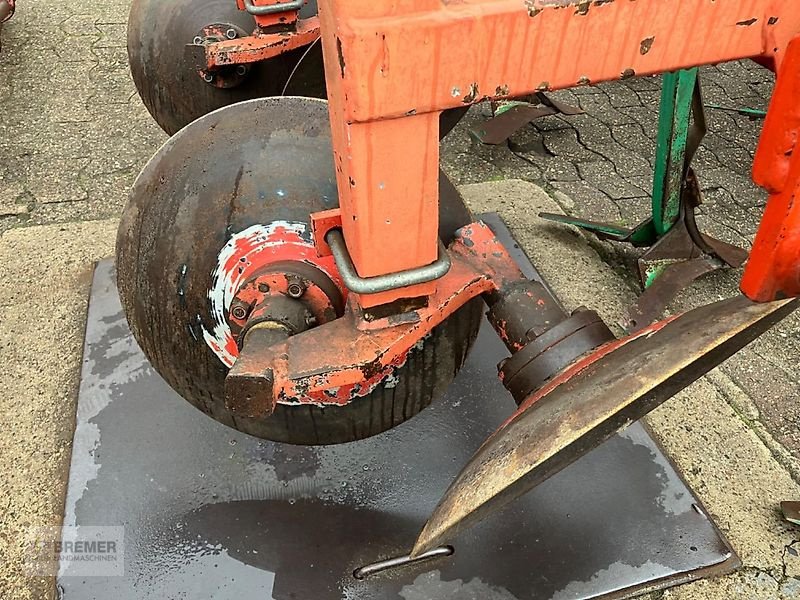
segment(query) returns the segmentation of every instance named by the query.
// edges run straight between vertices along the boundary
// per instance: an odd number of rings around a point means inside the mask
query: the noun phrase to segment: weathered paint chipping
[[[270,263],[285,260],[298,260],[311,263],[324,272],[337,284],[342,285],[331,257],[318,258],[311,240],[307,223],[282,221],[275,221],[266,225],[257,224],[233,235],[219,253],[217,264],[211,274],[211,286],[207,294],[213,326],[210,330],[203,326],[203,339],[225,366],[231,367],[238,355],[238,348],[226,318],[237,290],[258,269]]]

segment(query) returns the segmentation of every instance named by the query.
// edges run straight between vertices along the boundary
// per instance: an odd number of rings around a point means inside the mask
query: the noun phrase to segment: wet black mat
[[[468,361],[445,397],[403,425],[368,440],[332,447],[296,447],[252,439],[211,420],[173,393],[148,364],[129,333],[114,286],[112,262],[98,264],[91,295],[74,446],[65,515],[66,526],[124,525],[124,577],[70,577],[71,564],[64,562],[58,582],[65,600],[185,598],[305,600],[507,600],[592,598],[658,588],[736,567],[738,560],[671,465],[641,425],[632,426],[498,514],[454,540],[455,556],[358,581],[351,576],[354,567],[406,551],[445,488],[486,436],[514,410],[513,401],[498,383],[495,366],[506,350],[486,325]]]

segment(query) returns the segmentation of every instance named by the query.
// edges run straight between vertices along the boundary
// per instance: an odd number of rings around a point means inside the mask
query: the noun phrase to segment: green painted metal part
[[[766,117],[767,112],[764,110],[745,107],[729,107],[710,103],[705,105],[707,107],[728,112],[732,112],[753,118],[762,118]]]
[[[686,167],[686,155],[693,101],[697,80],[698,70],[694,68],[663,74],[663,80],[656,150],[653,186],[651,198],[652,216],[632,229],[614,225],[560,215],[540,215],[550,220],[573,225],[592,232],[605,239],[627,242],[637,247],[650,247],[670,231],[680,217],[681,189]],[[643,282],[646,288],[655,280],[657,273]]]
[[[650,246],[657,237],[653,225],[653,219],[647,219],[632,229],[609,223],[588,220],[562,214],[548,213],[543,212],[538,215],[544,219],[559,223],[572,225],[591,232],[603,239],[629,243],[636,247]]]
[[[551,221],[566,224],[573,225],[597,234],[603,237],[620,241],[625,241],[632,231],[630,229],[612,224],[592,221],[566,215],[551,213],[540,213],[539,216]]]
[[[656,233],[659,238],[668,232],[679,218],[680,208],[681,183],[685,173],[685,157],[693,99],[697,78],[698,68],[663,74],[663,81],[656,151],[652,201],[653,224]]]

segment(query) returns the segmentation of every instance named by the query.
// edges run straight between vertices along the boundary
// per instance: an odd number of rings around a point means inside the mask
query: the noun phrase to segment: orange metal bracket
[[[283,11],[267,14],[257,14],[253,15],[255,21],[259,29],[265,29],[276,26],[281,26],[290,25],[298,20],[298,10],[281,10]],[[283,4],[287,0],[249,0],[249,3],[256,8]],[[237,8],[243,11],[247,11],[247,2],[244,0],[236,0]]]
[[[463,227],[449,249],[452,267],[439,281],[439,285],[429,304],[399,316],[384,317],[381,327],[363,329],[357,325],[361,318],[357,305],[352,307],[353,295],[349,296],[345,316],[291,337],[251,356],[247,369],[256,373],[271,373],[273,393],[241,409],[237,399],[232,397],[230,408],[247,411],[249,417],[263,418],[271,414],[277,401],[290,399],[307,398],[324,405],[343,405],[384,380],[388,372],[405,361],[408,350],[429,332],[472,298],[525,279],[520,269],[486,224],[476,222]]]
[[[210,43],[205,45],[205,61],[208,69],[212,69],[230,65],[246,64],[273,58],[281,54],[312,43],[320,37],[319,19],[315,16],[297,21],[294,29],[269,33],[263,33],[258,30],[252,35],[231,40]]]
[[[741,282],[741,291],[755,301],[767,301],[800,295],[800,204],[797,200],[800,193],[800,152],[798,146],[800,135],[800,38],[795,38],[790,44],[780,67],[771,103],[766,117],[753,167],[753,180],[771,193]]]
[[[758,56],[780,67],[789,40],[800,32],[800,12],[778,0],[725,1],[613,0],[399,0],[389,3],[366,0],[318,0],[343,231],[356,268],[363,278],[412,268],[433,262],[437,251],[438,113],[443,109],[466,105],[488,98],[524,95],[535,91],[562,88]],[[364,308],[402,298],[432,294],[434,282],[358,298]]]

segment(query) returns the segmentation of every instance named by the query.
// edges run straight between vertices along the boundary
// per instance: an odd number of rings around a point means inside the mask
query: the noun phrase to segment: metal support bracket
[[[303,6],[306,0],[292,0],[275,4],[259,6],[254,5],[252,0],[243,0],[246,11],[250,14],[255,16],[270,15],[279,13],[300,10]]]
[[[338,229],[330,229],[325,236],[325,240],[330,248],[343,281],[349,291],[359,294],[373,294],[433,281],[442,277],[449,271],[451,264],[450,258],[444,245],[439,241],[438,259],[432,263],[417,268],[371,277],[363,277],[359,276],[347,249],[342,231]]]
[[[699,233],[695,220],[695,209],[702,201],[698,183],[690,164],[707,130],[705,114],[697,68],[664,74],[658,130],[652,198],[652,216],[632,229],[615,225],[548,213],[540,213],[540,217],[557,222],[574,225],[595,234],[600,239],[629,243],[636,247],[650,247],[639,259],[639,274],[644,292],[629,309],[630,319],[620,325],[631,331],[636,331],[656,320],[674,295],[701,275],[720,268],[740,266],[747,258],[747,251]]]

